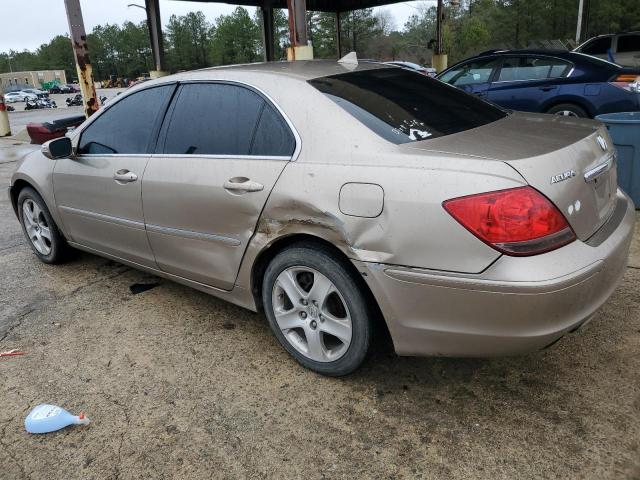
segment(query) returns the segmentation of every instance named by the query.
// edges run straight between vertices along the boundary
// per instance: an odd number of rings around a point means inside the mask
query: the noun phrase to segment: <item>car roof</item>
[[[268,62],[212,67],[193,71],[183,72],[172,75],[171,78],[178,80],[183,79],[192,79],[196,78],[200,79],[215,78],[216,72],[224,71],[239,72],[248,72],[290,77],[306,81],[315,78],[333,75],[355,71],[361,71],[377,69],[390,68],[389,66],[382,63],[372,62],[360,62],[357,64],[343,64],[336,61],[324,60],[307,60],[291,62],[286,61],[276,62]],[[170,77],[161,77],[165,80]]]
[[[475,60],[490,57],[501,57],[525,55],[529,55],[552,56],[558,58],[564,59],[573,63],[582,64],[586,63],[592,66],[603,68],[607,67],[610,69],[622,69],[619,65],[607,61],[603,59],[591,56],[580,52],[557,49],[522,49],[518,50],[493,50],[482,53],[476,56],[465,59],[451,66],[447,70],[460,64],[465,63],[471,60]]]

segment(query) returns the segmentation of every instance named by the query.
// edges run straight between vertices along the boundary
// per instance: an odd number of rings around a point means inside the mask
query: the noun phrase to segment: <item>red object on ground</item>
[[[10,350],[5,352],[1,352],[0,354],[0,358],[3,357],[17,356],[24,355],[27,353],[25,352],[20,351],[13,349],[15,350]]]

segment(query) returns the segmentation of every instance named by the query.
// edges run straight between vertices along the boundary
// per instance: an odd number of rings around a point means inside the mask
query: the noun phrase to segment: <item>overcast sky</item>
[[[0,0],[3,4],[2,24],[0,28],[0,52],[12,50],[21,51],[25,49],[33,50],[56,35],[68,32],[68,27],[63,0],[22,0],[14,2]],[[146,18],[144,10],[126,5],[133,3],[144,5],[144,0],[81,0],[86,31],[90,32],[94,26],[107,23],[115,23],[120,24],[127,20],[138,23]],[[160,9],[164,25],[172,14],[183,15],[191,11],[203,10],[209,22],[213,22],[218,15],[230,13],[235,7],[234,5],[168,0],[160,0]],[[381,7],[393,14],[397,28],[401,28],[407,19],[421,3],[435,3],[435,0],[425,2],[412,1]]]

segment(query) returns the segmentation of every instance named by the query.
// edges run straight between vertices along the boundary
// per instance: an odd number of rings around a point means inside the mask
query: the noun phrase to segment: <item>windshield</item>
[[[444,136],[475,128],[498,120],[506,116],[506,112],[495,106],[441,82],[408,70],[393,68],[386,68],[352,72],[313,79],[308,82],[376,133],[387,140],[396,144],[406,143]]]

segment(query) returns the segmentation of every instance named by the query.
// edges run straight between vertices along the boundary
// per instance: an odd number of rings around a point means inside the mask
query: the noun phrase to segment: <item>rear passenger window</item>
[[[289,128],[285,123],[280,114],[274,110],[271,106],[265,103],[255,134],[251,150],[251,155],[270,156],[291,156],[295,149],[295,140]]]
[[[640,35],[624,35],[619,37],[618,36],[617,53],[634,52],[640,52]]]
[[[163,152],[167,154],[198,155],[236,155],[240,156],[257,155],[267,156],[284,155],[290,156],[296,146],[290,131],[278,113],[258,94],[252,90],[240,86],[220,83],[184,84],[176,99],[166,132]]]
[[[105,111],[82,132],[78,150],[80,154],[142,154],[150,152],[150,144],[154,123],[165,106],[169,96],[175,87],[171,84],[147,89],[134,93],[119,101]]]
[[[611,47],[612,37],[604,37],[595,39],[585,45],[580,51],[587,54],[594,55],[606,55]]]
[[[571,64],[560,59],[539,57],[519,57],[515,58],[507,58],[502,65],[498,81],[512,81],[541,80],[561,77],[565,75],[570,69]]]

